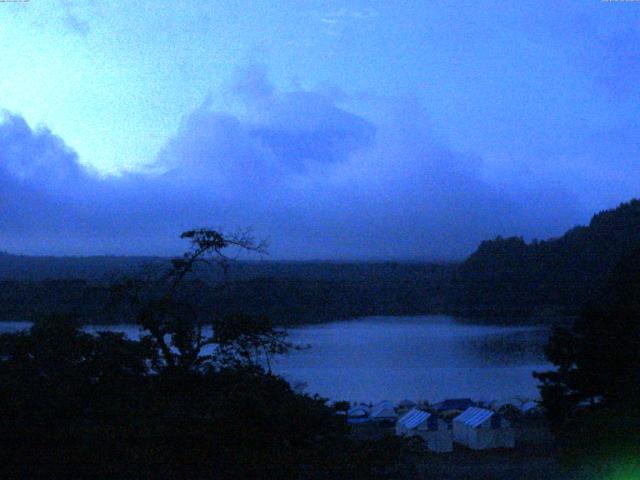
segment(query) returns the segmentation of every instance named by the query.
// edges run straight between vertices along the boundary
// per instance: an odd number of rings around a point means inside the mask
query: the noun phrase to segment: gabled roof
[[[347,415],[350,417],[357,417],[368,416],[369,414],[369,408],[363,405],[358,405],[353,407],[348,410]]]
[[[372,407],[370,414],[370,417],[374,418],[376,417],[387,418],[396,417],[395,410],[393,404],[388,401],[383,401],[378,404]]]
[[[470,407],[462,413],[453,419],[454,422],[460,422],[466,425],[473,427],[477,427],[496,413],[494,412],[483,408],[475,407]]]
[[[398,421],[399,424],[408,429],[412,429],[417,427],[427,421],[431,414],[428,412],[416,409],[412,409],[402,417]]]

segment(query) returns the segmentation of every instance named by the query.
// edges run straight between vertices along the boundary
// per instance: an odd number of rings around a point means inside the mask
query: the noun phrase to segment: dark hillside
[[[454,283],[448,302],[453,312],[471,316],[518,316],[543,315],[552,313],[572,314],[601,290],[608,275],[620,260],[640,246],[640,200],[633,200],[614,209],[601,212],[595,215],[588,226],[573,228],[561,237],[545,241],[537,241],[527,244],[519,237],[503,238],[483,242],[479,247],[458,269],[454,277]]]

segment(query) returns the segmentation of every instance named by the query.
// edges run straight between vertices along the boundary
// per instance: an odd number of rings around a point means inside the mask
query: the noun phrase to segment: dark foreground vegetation
[[[29,333],[6,335],[1,338],[0,392],[0,477],[5,478],[33,479],[104,478],[133,479],[212,479],[267,478],[271,479],[402,478],[407,468],[403,458],[403,444],[394,438],[373,442],[355,442],[349,437],[346,423],[323,400],[294,393],[286,382],[269,374],[250,362],[204,361],[199,368],[171,369],[165,364],[157,366],[158,352],[147,343],[126,340],[119,334],[103,333],[96,337],[84,333],[66,319],[53,318],[36,323]]]
[[[557,367],[552,371],[534,374],[541,382],[542,401],[552,430],[556,436],[561,461],[575,473],[571,478],[590,479],[627,479],[640,478],[640,248],[617,264],[601,293],[586,305],[582,314],[571,328],[556,328],[546,350],[547,358]]]
[[[546,350],[547,357],[557,368],[538,374],[546,419],[516,425],[519,430],[517,449],[507,451],[475,452],[458,448],[451,454],[433,454],[392,435],[363,436],[351,430],[344,416],[322,399],[297,393],[282,379],[269,373],[270,358],[296,347],[266,315],[219,309],[209,303],[207,282],[197,275],[199,266],[227,266],[226,249],[261,252],[263,247],[247,237],[226,237],[216,231],[198,230],[182,234],[192,248],[182,257],[145,271],[145,275],[120,277],[101,292],[108,301],[101,308],[110,315],[126,315],[146,331],[140,340],[132,341],[117,333],[88,334],[68,312],[43,314],[29,331],[0,335],[0,478],[231,479],[367,479],[402,478],[448,479],[569,478],[592,479],[639,478],[640,460],[640,248],[622,257],[605,277],[572,327],[556,327]],[[261,304],[247,291],[247,306]]]
[[[454,314],[458,316],[514,323],[518,322],[547,321],[558,317],[577,316],[585,302],[599,295],[616,264],[636,248],[640,248],[640,201],[634,200],[615,209],[598,213],[587,226],[573,228],[559,238],[527,243],[520,237],[502,238],[484,242],[469,258],[458,264],[391,262],[289,262],[251,261],[235,262],[232,269],[225,274],[221,271],[199,270],[189,286],[197,293],[197,307],[208,312],[214,305],[221,316],[240,310],[252,315],[265,314],[283,324],[295,324],[376,315]],[[167,269],[169,259],[145,257],[27,257],[0,253],[0,320],[34,320],[44,317],[54,308],[74,314],[84,322],[106,323],[135,321],[131,316],[116,316],[103,308],[113,283],[140,270]]]
[[[146,333],[140,341],[129,340],[119,333],[105,332],[96,336],[86,333],[70,317],[52,315],[35,323],[29,331],[0,335],[0,478],[78,479],[83,478],[146,479],[259,479],[410,478],[412,472],[403,441],[391,437],[375,441],[356,441],[350,436],[345,420],[322,400],[294,393],[286,382],[268,372],[269,358],[293,348],[282,331],[276,329],[266,317],[253,317],[242,314],[215,317],[214,334],[204,334],[203,319],[188,301],[189,295],[182,290],[194,266],[203,262],[220,262],[227,247],[260,250],[249,238],[225,237],[213,231],[195,231],[184,234],[194,247],[183,257],[173,261],[171,269],[152,281],[136,278],[123,281],[114,288],[112,303],[131,311]]]

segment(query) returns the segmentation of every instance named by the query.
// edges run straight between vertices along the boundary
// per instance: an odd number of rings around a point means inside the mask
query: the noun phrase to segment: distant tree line
[[[545,241],[534,241],[528,244],[520,237],[500,238],[483,242],[471,256],[457,268],[448,291],[447,308],[451,313],[467,316],[485,317],[528,318],[532,316],[567,315],[578,315],[585,303],[601,295],[607,279],[616,265],[624,258],[640,246],[640,200],[633,200],[612,210],[601,212],[594,216],[588,226],[573,228],[558,238]]]
[[[347,263],[344,268],[352,272],[336,274],[337,279],[324,278],[334,274],[321,272],[316,278],[292,277],[260,277],[236,279],[232,276],[228,281],[203,278],[192,278],[184,285],[184,292],[198,293],[195,305],[199,311],[210,311],[214,305],[219,315],[231,314],[241,310],[250,314],[265,314],[279,323],[291,325],[350,318],[369,315],[416,315],[443,310],[444,291],[451,273],[451,267],[438,265],[384,264],[363,267],[364,272]],[[108,312],[103,307],[109,297],[111,285],[118,280],[114,275],[109,281],[73,280],[16,281],[12,280],[0,281],[0,320],[35,320],[53,311],[71,313],[87,323],[125,323],[133,320],[128,312]],[[331,271],[339,267],[330,266]]]
[[[399,315],[446,314],[511,323],[577,315],[586,301],[600,295],[606,279],[620,259],[640,246],[640,200],[633,200],[616,208],[596,214],[588,226],[573,228],[558,238],[527,243],[520,237],[503,238],[482,242],[477,250],[460,264],[393,262],[293,262],[245,261],[235,262],[231,274],[199,270],[190,282],[191,288],[199,293],[198,307],[208,311],[212,305],[221,306],[224,315],[241,309],[252,314],[266,314],[280,323],[296,324],[374,315]],[[139,271],[141,267],[161,269],[168,265],[169,259],[134,257],[23,257],[0,253],[0,320],[33,320],[53,310],[71,312],[88,322],[128,322],[128,317],[111,318],[101,309],[110,287],[120,275]]]

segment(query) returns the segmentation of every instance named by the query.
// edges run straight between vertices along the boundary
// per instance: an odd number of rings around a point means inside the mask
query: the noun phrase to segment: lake
[[[540,327],[512,327],[477,325],[461,322],[446,316],[420,316],[416,317],[369,317],[361,319],[303,326],[289,329],[290,338],[294,343],[310,346],[300,351],[295,351],[276,360],[273,370],[293,383],[306,382],[306,392],[337,400],[374,402],[385,399],[396,401],[403,399],[438,401],[446,398],[467,397],[479,400],[507,399],[515,396],[538,397],[536,381],[531,374],[533,370],[545,370],[551,367],[545,362],[542,350],[548,335],[547,330]],[[88,327],[91,331],[109,329],[125,332],[135,339],[139,334],[139,329],[131,324],[105,327]],[[30,326],[25,322],[0,323],[0,331],[12,331]]]

